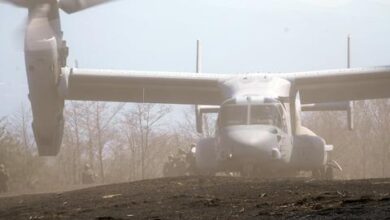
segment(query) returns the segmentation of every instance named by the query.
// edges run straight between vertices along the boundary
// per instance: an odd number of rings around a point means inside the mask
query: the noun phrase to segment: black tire
[[[332,180],[334,179],[334,175],[333,168],[329,166],[328,166],[325,171],[325,180]]]
[[[257,175],[256,170],[256,166],[253,164],[246,164],[241,167],[240,176],[243,177],[256,177]]]
[[[326,171],[325,167],[323,167],[321,168],[313,169],[312,172],[312,178],[316,179],[317,180],[321,180],[325,179],[325,175]]]
[[[320,170],[318,169],[313,169],[311,172],[313,180],[314,179],[319,180],[321,177]]]

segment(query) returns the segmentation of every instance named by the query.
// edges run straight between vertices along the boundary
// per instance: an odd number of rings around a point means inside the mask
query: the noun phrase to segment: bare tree
[[[11,119],[13,127],[13,131],[18,133],[19,140],[20,140],[26,150],[31,152],[36,150],[35,149],[35,143],[33,137],[31,126],[32,119],[31,112],[28,108],[27,110],[24,105],[21,105],[19,110],[16,114],[12,115]]]
[[[141,179],[145,179],[145,159],[149,149],[150,145],[150,141],[152,134],[157,128],[160,124],[162,118],[166,116],[171,110],[171,108],[165,105],[147,104],[141,103],[143,104],[135,104],[133,109],[132,109],[126,113],[124,121],[125,123],[127,141],[132,153],[134,154],[138,148],[139,151]]]
[[[67,144],[71,146],[67,146],[72,149],[72,155],[71,159],[72,165],[72,180],[73,184],[81,183],[80,182],[81,158],[81,148],[83,133],[83,128],[81,123],[82,119],[81,117],[85,116],[84,108],[82,103],[74,101],[66,102],[65,115],[67,122],[65,127],[64,136],[64,143],[68,139],[70,139],[70,143]]]
[[[32,116],[30,110],[21,105],[19,111],[10,117],[10,122],[9,130],[14,138],[18,144],[16,146],[18,147],[17,154],[18,154],[17,161],[14,162],[18,164],[14,170],[14,176],[15,184],[25,189],[32,189],[37,177],[38,173],[44,165],[45,159],[39,157],[33,136],[31,125],[32,121]]]
[[[387,133],[390,128],[388,124],[389,118],[388,112],[390,105],[388,100],[373,100],[369,101],[356,101],[354,107],[354,121],[355,127],[353,131],[349,131],[346,129],[346,116],[344,112],[328,112],[310,113],[306,120],[310,127],[319,135],[325,138],[329,144],[334,144],[335,148],[333,155],[336,160],[338,160],[344,169],[343,174],[343,178],[364,178],[385,177],[387,175],[387,168],[389,161],[389,149],[390,139]]]
[[[104,166],[103,159],[104,151],[106,144],[114,137],[114,133],[110,126],[118,112],[123,108],[125,104],[123,103],[113,105],[109,105],[108,103],[99,102],[95,102],[90,105],[89,111],[86,116],[86,121],[88,133],[89,139],[88,137],[89,155],[90,161],[94,160],[93,159],[93,144],[96,144],[97,149],[97,155],[99,166],[99,175],[101,179],[101,182],[105,183]]]
[[[381,164],[381,177],[387,177],[387,169],[389,161],[389,154],[390,138],[388,132],[390,129],[389,123],[390,117],[388,113],[390,109],[390,102],[386,98],[382,100],[376,100],[372,101],[369,107],[370,114],[372,117],[372,131],[375,143],[373,144],[378,148],[378,157]]]
[[[209,114],[203,114],[202,118],[203,124],[203,134],[198,133],[196,130],[196,124],[195,113],[193,108],[192,106],[188,108],[187,108],[182,112],[183,116],[183,120],[180,120],[176,122],[178,127],[178,129],[182,135],[184,135],[186,139],[190,142],[196,142],[199,138],[206,137],[211,137],[215,135],[216,124],[216,120],[217,114],[213,113]]]

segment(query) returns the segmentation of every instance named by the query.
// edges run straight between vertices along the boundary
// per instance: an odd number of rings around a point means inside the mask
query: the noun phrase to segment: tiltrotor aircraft
[[[32,126],[39,153],[43,156],[53,156],[58,154],[62,140],[64,121],[63,114],[64,100],[82,100],[184,104],[196,105],[197,127],[201,133],[201,114],[213,112],[218,113],[215,137],[202,139],[196,146],[196,162],[198,170],[205,173],[213,173],[221,171],[238,171],[245,175],[283,173],[287,174],[302,170],[310,170],[322,177],[331,177],[333,167],[337,167],[337,163],[331,160],[329,156],[334,146],[328,144],[320,137],[301,125],[301,111],[344,110],[348,112],[349,124],[352,125],[352,111],[349,101],[354,100],[385,98],[390,97],[390,67],[358,68],[317,71],[270,74],[266,73],[226,74],[155,72],[141,72],[137,71],[71,68],[67,66],[68,47],[63,39],[58,9],[71,13],[108,1],[98,0],[10,0],[5,2],[28,8],[28,21],[25,37],[25,60],[33,118]]]

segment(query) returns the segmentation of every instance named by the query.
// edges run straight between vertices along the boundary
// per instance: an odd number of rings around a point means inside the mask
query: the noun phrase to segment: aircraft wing
[[[112,70],[86,69],[68,68],[63,68],[62,72],[65,79],[62,79],[62,83],[66,83],[66,86],[60,86],[60,90],[65,99],[72,100],[118,101],[154,103],[187,104],[216,105],[221,104],[224,100],[219,87],[219,81],[228,77],[226,74],[183,73],[163,72],[151,72]]]
[[[152,72],[117,70],[86,69],[70,68],[64,68],[62,71],[67,85],[62,87],[62,93],[65,99],[74,100],[117,101],[155,103],[184,104],[217,105],[221,104],[225,100],[221,92],[220,83],[234,75],[228,74],[221,74],[166,72]],[[386,98],[390,98],[390,66],[383,67],[339,69],[335,70],[300,72],[281,74],[275,74],[275,76],[288,79],[292,82],[296,89],[300,90],[301,100],[302,104],[370,99]],[[259,74],[260,77],[265,74]]]
[[[390,66],[386,66],[384,67],[362,68],[355,68],[334,70],[320,71],[304,72],[290,73],[283,76],[291,81],[300,92],[302,103],[313,103],[330,102],[354,100],[390,98]]]

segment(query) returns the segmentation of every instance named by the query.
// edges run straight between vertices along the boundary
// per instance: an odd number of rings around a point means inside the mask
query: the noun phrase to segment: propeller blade
[[[9,4],[13,5],[17,7],[21,7],[26,8],[28,7],[28,0],[0,0],[0,2]]]
[[[59,3],[59,7],[64,11],[69,14],[73,13],[92,7],[102,4],[114,1],[115,0],[60,0]]]

